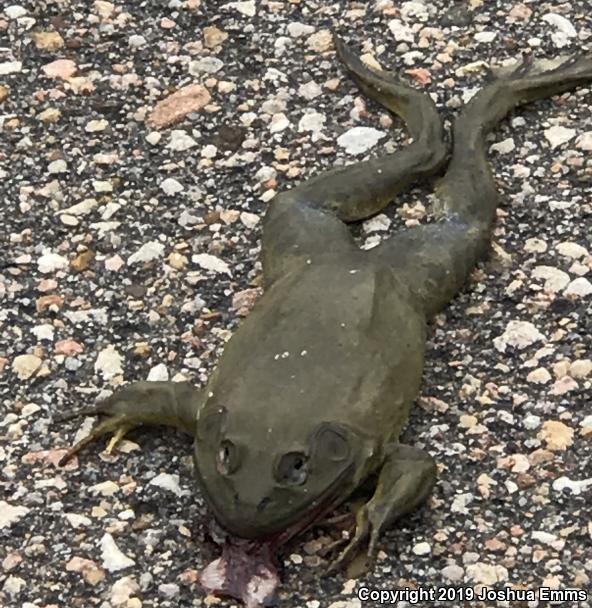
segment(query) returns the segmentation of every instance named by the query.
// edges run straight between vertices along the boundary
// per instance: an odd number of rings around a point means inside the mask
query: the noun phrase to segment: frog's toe
[[[370,534],[370,523],[366,517],[364,517],[362,522],[360,517],[356,526],[355,532],[353,537],[342,552],[338,556],[329,566],[327,570],[327,574],[332,574],[341,569],[355,558],[369,538]]]
[[[115,446],[134,425],[125,422],[122,416],[112,416],[102,421],[93,428],[90,433],[75,444],[62,456],[58,463],[59,466],[63,466],[75,455],[81,451],[81,449],[88,445],[104,434],[113,432],[114,435],[106,449],[110,453]]]

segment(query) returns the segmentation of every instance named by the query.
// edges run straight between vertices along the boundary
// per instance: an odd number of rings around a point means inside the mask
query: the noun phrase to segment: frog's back
[[[332,258],[313,260],[302,269],[276,282],[264,295],[228,344],[216,375],[216,399],[237,416],[257,416],[265,428],[282,429],[287,435],[326,421],[341,422],[373,436],[385,432],[385,426],[396,433],[406,418],[409,405],[416,393],[420,381],[425,337],[423,317],[412,307],[407,293],[389,268],[371,263],[363,251],[347,260]]]

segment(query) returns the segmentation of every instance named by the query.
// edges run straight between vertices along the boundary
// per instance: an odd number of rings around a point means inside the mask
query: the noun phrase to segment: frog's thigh
[[[289,191],[275,198],[264,219],[262,243],[262,257],[264,277],[267,285],[290,270],[291,265],[304,263],[319,255],[335,253],[339,254],[354,250],[356,246],[347,226],[331,212],[313,206],[306,202],[293,198]]]
[[[482,247],[482,234],[478,231],[474,231],[461,222],[446,220],[438,223],[415,227],[396,233],[377,247],[369,251],[369,255],[378,259],[392,268],[403,284],[407,285],[428,317],[440,310],[460,289],[474,267],[478,253]]]
[[[436,465],[432,457],[426,452],[418,448],[401,444],[397,444],[390,449],[380,474],[375,493],[366,506],[367,515],[371,530],[371,552],[374,547],[380,532],[392,524],[395,520],[419,506],[429,495],[436,481],[437,473]]]

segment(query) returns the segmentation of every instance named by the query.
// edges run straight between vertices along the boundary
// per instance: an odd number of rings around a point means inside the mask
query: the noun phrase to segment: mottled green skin
[[[592,78],[592,58],[565,60],[557,69],[537,74],[527,61],[508,77],[489,84],[463,109],[454,126],[454,144],[449,169],[438,185],[440,221],[398,233],[370,252],[358,249],[344,223],[363,219],[380,211],[401,190],[417,179],[434,174],[444,166],[448,153],[436,107],[428,95],[399,83],[389,74],[370,71],[336,39],[338,54],[362,90],[405,120],[414,142],[395,154],[330,171],[277,196],[264,219],[263,260],[266,291],[229,342],[205,390],[200,391],[186,384],[140,382],[125,388],[87,412],[110,414],[91,436],[144,423],[163,423],[177,426],[195,435],[195,469],[202,491],[220,523],[230,532],[245,538],[289,537],[345,498],[372,474],[379,474],[375,494],[358,513],[356,534],[340,559],[348,558],[369,537],[372,551],[381,529],[426,499],[435,481],[436,466],[427,452],[397,443],[420,385],[423,367],[426,319],[445,304],[460,289],[474,265],[486,253],[498,198],[487,162],[485,134],[515,106],[573,88]],[[290,459],[289,477],[278,478],[278,461],[291,452],[303,455],[300,463]]]

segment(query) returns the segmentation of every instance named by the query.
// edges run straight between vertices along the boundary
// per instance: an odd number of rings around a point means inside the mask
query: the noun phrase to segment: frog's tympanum
[[[472,98],[454,122],[451,160],[436,189],[440,203],[436,222],[399,231],[373,250],[360,250],[346,225],[376,215],[403,189],[419,179],[437,174],[449,160],[441,120],[429,94],[399,83],[390,73],[370,70],[337,38],[336,52],[362,91],[405,121],[414,142],[394,154],[331,170],[276,196],[264,219],[262,249],[265,292],[230,340],[206,387],[202,391],[186,383],[138,382],[125,387],[99,405],[77,413],[106,414],[90,435],[70,450],[64,460],[103,432],[116,431],[115,441],[137,424],[168,424],[193,434],[195,471],[200,488],[218,523],[235,540],[227,542],[222,556],[203,571],[202,582],[208,589],[242,598],[250,605],[268,602],[277,583],[270,552],[335,508],[366,480],[376,478],[374,494],[357,512],[355,531],[336,563],[350,559],[366,543],[373,554],[382,530],[426,500],[436,480],[436,466],[428,451],[399,443],[399,437],[421,384],[427,320],[459,291],[477,262],[486,254],[498,201],[495,184],[487,162],[487,133],[516,106],[569,90],[592,79],[592,56],[564,60],[549,71],[539,71],[527,60],[511,73],[490,83]]]

